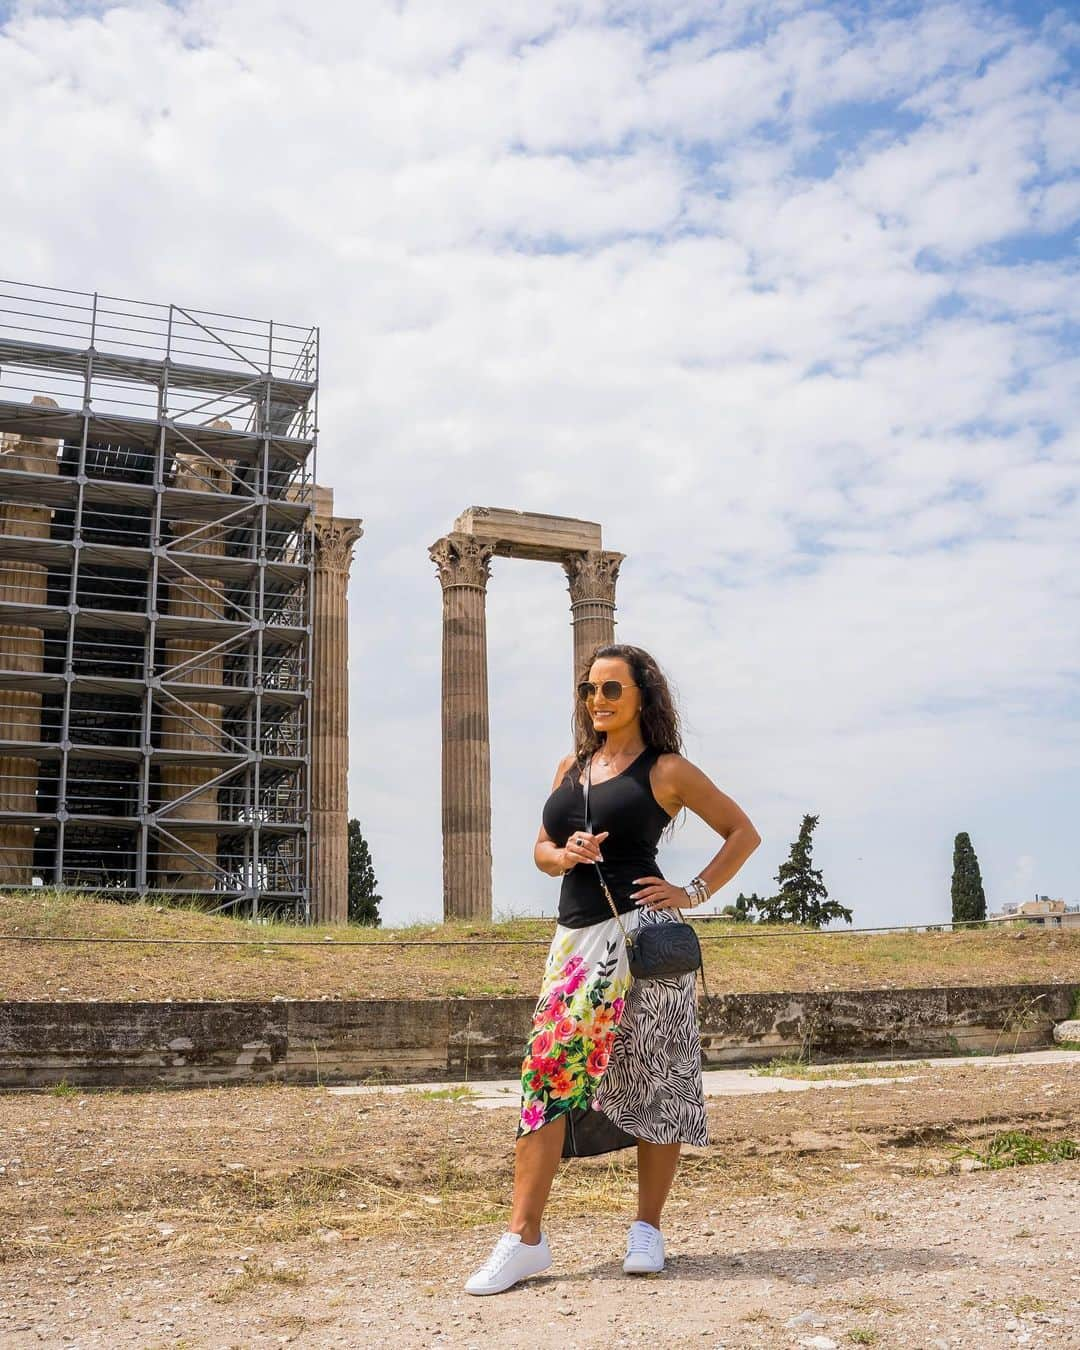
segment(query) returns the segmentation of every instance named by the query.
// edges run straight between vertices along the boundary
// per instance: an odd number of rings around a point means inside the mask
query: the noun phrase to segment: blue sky
[[[599,519],[608,546],[628,553],[620,585],[620,636],[652,647],[676,680],[688,715],[688,752],[751,812],[766,842],[731,889],[766,891],[805,810],[821,814],[817,851],[831,890],[867,924],[944,918],[953,835],[967,829],[982,860],[992,904],[1038,891],[1080,899],[1069,836],[1078,784],[1078,614],[1077,256],[1080,27],[1066,7],[957,3],[875,6],[578,0],[546,6],[479,0],[467,6],[225,0],[71,7],[0,2],[0,155],[5,156],[4,271],[17,278],[322,325],[321,473],[343,511],[366,519],[352,580],[352,808],[364,823],[392,921],[439,913],[439,591],[425,550],[473,502]],[[554,886],[531,867],[531,846],[550,774],[567,745],[568,597],[556,568],[499,561],[489,593],[497,909],[552,912]],[[714,848],[703,826],[687,823],[666,855],[672,877],[695,872]]]

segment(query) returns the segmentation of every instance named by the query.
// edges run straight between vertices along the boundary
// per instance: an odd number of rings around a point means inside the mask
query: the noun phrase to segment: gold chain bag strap
[[[627,932],[599,863],[594,863],[600,886],[623,935],[628,954],[630,973],[639,980],[670,978],[701,971],[704,986],[703,960],[699,939],[693,927],[683,919],[681,910],[677,910],[679,922],[640,925],[631,935]],[[591,836],[594,832],[589,805],[592,761],[590,756],[583,783],[585,829]]]

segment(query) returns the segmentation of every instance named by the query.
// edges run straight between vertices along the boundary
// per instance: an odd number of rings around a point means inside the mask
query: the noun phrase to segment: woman
[[[596,1154],[637,1144],[638,1216],[630,1228],[623,1270],[631,1274],[657,1272],[665,1265],[660,1214],[674,1179],[682,1143],[707,1144],[693,975],[630,982],[624,935],[638,925],[678,921],[677,911],[701,903],[735,875],[761,840],[745,813],[682,755],[679,718],[666,680],[651,655],[636,647],[613,644],[597,647],[578,685],[575,750],[559,764],[533,854],[539,869],[562,880],[557,926],[524,1059],[511,1223],[486,1262],[464,1285],[473,1294],[497,1294],[552,1264],[540,1222],[560,1157]],[[724,839],[723,847],[686,887],[664,881],[656,866],[656,847],[664,830],[684,807],[696,813]],[[600,865],[618,913],[613,914],[601,887],[596,864]],[[585,826],[584,780],[588,779],[591,832]]]

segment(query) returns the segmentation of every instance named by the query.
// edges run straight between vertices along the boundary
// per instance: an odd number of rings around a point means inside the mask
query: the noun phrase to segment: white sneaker
[[[626,1257],[623,1264],[624,1273],[631,1274],[658,1273],[664,1269],[665,1260],[663,1236],[660,1231],[651,1225],[642,1221],[635,1221],[631,1226],[628,1236]]]
[[[546,1237],[541,1235],[539,1243],[534,1245],[524,1244],[518,1234],[506,1233],[498,1240],[486,1263],[468,1279],[464,1287],[466,1292],[476,1295],[489,1295],[505,1291],[526,1277],[543,1272],[550,1267],[552,1260]]]

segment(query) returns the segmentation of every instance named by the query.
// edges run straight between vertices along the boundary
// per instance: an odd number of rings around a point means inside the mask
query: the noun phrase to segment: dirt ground
[[[317,1088],[268,1087],[172,1092],[0,1096],[0,1347],[497,1346],[809,1347],[1080,1347],[1080,1159],[984,1171],[959,1154],[1011,1129],[1047,1140],[1080,1139],[1080,1069],[1077,1064],[982,1064],[911,1067],[900,1082],[710,1099],[711,1148],[689,1151],[665,1220],[670,1260],[663,1276],[628,1281],[619,1267],[634,1183],[630,1156],[569,1163],[558,1178],[547,1226],[555,1257],[552,1272],[496,1299],[469,1299],[460,1287],[502,1229],[510,1176],[514,1109],[483,1110],[445,1093],[341,1097]]]

